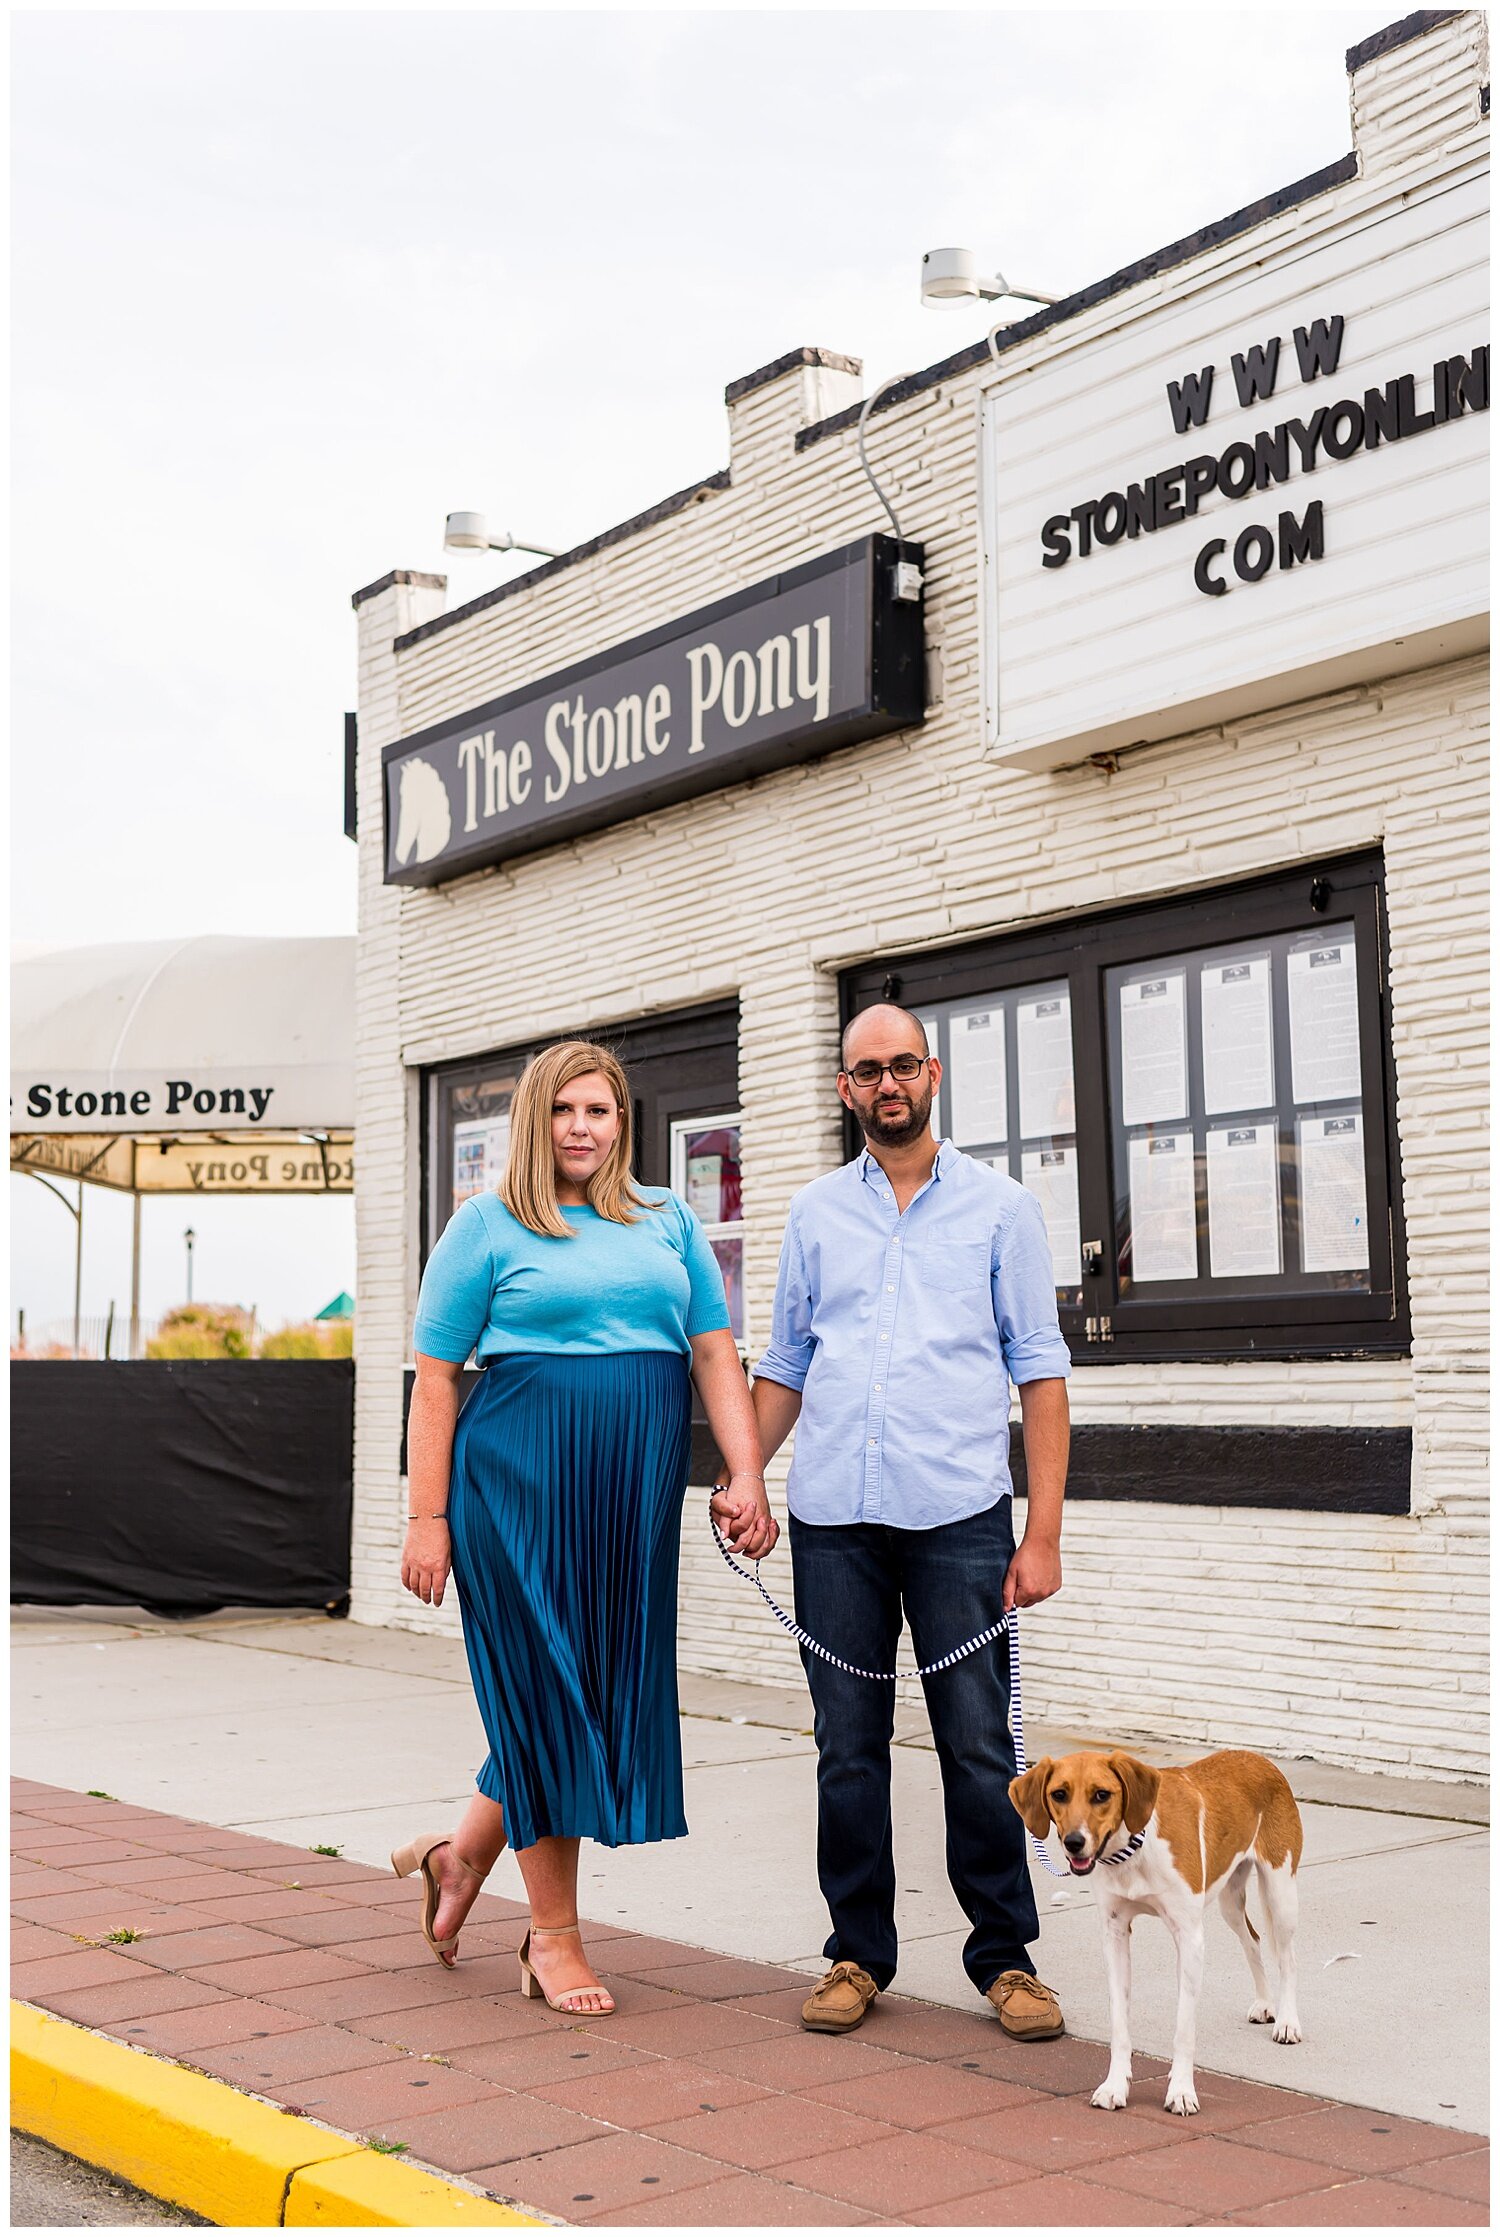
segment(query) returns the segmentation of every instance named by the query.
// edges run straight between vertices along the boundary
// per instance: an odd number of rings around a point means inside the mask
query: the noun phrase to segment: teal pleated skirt
[[[462,1408],[455,1435],[448,1507],[453,1563],[469,1665],[490,1752],[475,1783],[504,1810],[508,1843],[519,1850],[546,1836],[585,1836],[610,1847],[685,1836],[676,1672],[676,1606],[681,1517],[690,1451],[690,1363],[675,1351],[620,1354],[502,1355],[488,1365]]]

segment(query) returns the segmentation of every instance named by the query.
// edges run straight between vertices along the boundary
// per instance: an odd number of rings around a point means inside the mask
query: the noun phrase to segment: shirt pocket
[[[947,1292],[987,1297],[990,1274],[990,1250],[987,1238],[923,1242],[913,1254],[920,1279],[926,1287]]]

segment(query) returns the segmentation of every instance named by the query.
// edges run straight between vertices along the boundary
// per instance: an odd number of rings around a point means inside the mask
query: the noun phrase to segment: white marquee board
[[[1287,479],[1237,498],[1212,488],[1193,516],[1169,521],[1137,532],[1080,553],[1081,528],[1069,521],[1067,562],[1044,568],[1044,525],[1072,510],[1298,420],[1307,436],[1316,412],[1414,375],[1408,402],[1418,413],[1434,409],[1435,366],[1487,344],[1487,173],[1474,170],[1362,208],[1342,194],[1308,205],[1304,228],[1264,258],[1167,275],[1164,302],[1143,282],[1141,307],[1103,333],[1001,378],[984,400],[982,513],[986,545],[988,746],[997,759],[1048,768],[1479,648],[1487,612],[1487,411],[1475,408],[1477,373],[1456,415],[1338,458],[1318,448],[1307,472],[1293,437]],[[1344,320],[1337,368],[1305,380],[1293,336],[1335,316]],[[1231,360],[1280,336],[1275,389],[1242,406]],[[1212,364],[1216,371],[1205,421],[1177,433],[1167,386]],[[1322,557],[1287,552],[1277,524],[1321,500]],[[1251,525],[1269,529],[1276,556],[1259,580],[1237,579],[1234,547]],[[1196,587],[1195,564],[1206,543],[1223,537],[1225,549],[1206,561],[1206,581],[1226,583],[1222,596]],[[1258,564],[1267,547],[1253,538],[1246,563]],[[1342,419],[1334,434],[1346,443],[1355,423]]]

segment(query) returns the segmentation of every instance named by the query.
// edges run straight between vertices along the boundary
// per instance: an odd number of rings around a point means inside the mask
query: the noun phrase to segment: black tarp
[[[353,1361],[188,1361],[14,1361],[11,1370],[12,1601],[54,1605],[128,1605],[176,1614],[204,1613],[226,1605],[340,1608],[347,1602],[350,1574],[354,1365]]]

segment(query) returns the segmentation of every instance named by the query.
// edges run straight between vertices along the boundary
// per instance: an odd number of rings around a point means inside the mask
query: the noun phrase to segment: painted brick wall
[[[1485,13],[1466,10],[1350,74],[1350,102],[1353,139],[1365,170],[1417,160],[1445,138],[1472,128],[1479,120],[1479,91],[1488,81],[1488,28]]]
[[[834,1093],[838,969],[868,955],[993,933],[1102,905],[1190,890],[1379,842],[1387,860],[1393,1026],[1415,1337],[1410,1361],[1090,1368],[1074,1376],[1079,1420],[1411,1426],[1415,1451],[1410,1519],[1083,1503],[1068,1516],[1066,1593],[1026,1624],[1031,1713],[1094,1729],[1262,1746],[1357,1765],[1472,1778],[1484,1769],[1486,664],[1464,660],[1150,747],[1105,770],[997,770],[982,748],[976,372],[962,374],[871,420],[870,452],[928,553],[932,710],[923,731],[853,749],[429,891],[381,887],[378,745],[882,525],[848,429],[796,450],[797,427],[844,402],[844,377],[793,370],[743,396],[730,411],[731,480],[668,520],[395,654],[391,640],[436,610],[432,589],[399,584],[361,605],[360,1299],[354,1617],[367,1622],[451,1627],[402,1595],[395,1575],[405,1491],[397,1473],[401,1372],[415,1297],[418,1164],[414,1067],[555,1030],[731,995],[739,998],[751,1346],[765,1334],[784,1209],[791,1192],[841,1155]],[[687,1668],[792,1682],[796,1655],[749,1589],[725,1572],[690,1497],[683,1562],[682,1661]],[[1190,267],[1195,284],[1296,243],[1295,210]],[[1375,190],[1368,176],[1339,191],[1353,220]],[[1069,323],[1089,332],[1124,313],[1118,300]]]

